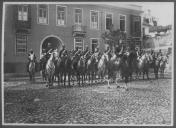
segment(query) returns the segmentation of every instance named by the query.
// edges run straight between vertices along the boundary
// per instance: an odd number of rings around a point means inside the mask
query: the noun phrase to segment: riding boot
[[[29,61],[26,66],[27,66],[27,72],[29,72]]]

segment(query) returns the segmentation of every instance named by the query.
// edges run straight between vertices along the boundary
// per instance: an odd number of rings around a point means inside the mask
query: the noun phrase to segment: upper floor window
[[[48,24],[48,5],[38,5],[38,23],[44,24]]]
[[[106,14],[106,29],[109,30],[112,26],[112,14]]]
[[[28,6],[26,5],[22,5],[18,6],[18,20],[23,21],[27,21],[28,19]]]
[[[27,52],[27,35],[20,34],[16,34],[16,52],[17,54],[21,54],[22,53],[23,54]]]
[[[99,24],[97,23],[99,22],[98,19],[98,11],[91,11],[91,17],[90,28],[94,29],[98,29]]]
[[[75,24],[82,24],[82,9],[75,9]]]
[[[124,15],[120,15],[120,30],[122,31],[126,31],[125,26],[126,28],[126,23],[125,25],[126,20],[126,16]]]
[[[66,7],[61,6],[57,6],[57,20],[56,18],[57,25],[65,25],[66,23]]]

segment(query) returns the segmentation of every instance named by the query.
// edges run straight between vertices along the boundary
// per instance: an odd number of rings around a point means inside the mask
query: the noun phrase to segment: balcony
[[[86,28],[88,27],[81,25],[73,25],[72,28],[73,36],[75,37],[79,37],[77,36],[81,37],[79,36],[84,37],[85,37],[86,33]]]

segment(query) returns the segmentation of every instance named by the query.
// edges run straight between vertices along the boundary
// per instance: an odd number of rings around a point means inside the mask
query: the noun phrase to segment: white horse
[[[49,87],[53,85],[54,77],[55,73],[55,69],[54,58],[54,52],[52,52],[49,59],[48,60],[46,64],[46,76],[48,81],[48,85]]]
[[[168,58],[165,56],[163,56],[160,62],[160,77],[164,78],[164,71],[166,67],[166,64],[168,64]]]

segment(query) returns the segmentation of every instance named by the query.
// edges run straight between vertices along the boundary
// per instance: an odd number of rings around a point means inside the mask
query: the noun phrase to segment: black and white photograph
[[[174,122],[174,46],[174,2],[87,2],[27,2],[3,2],[2,23],[1,71],[2,117],[2,125],[15,126],[173,126]]]

